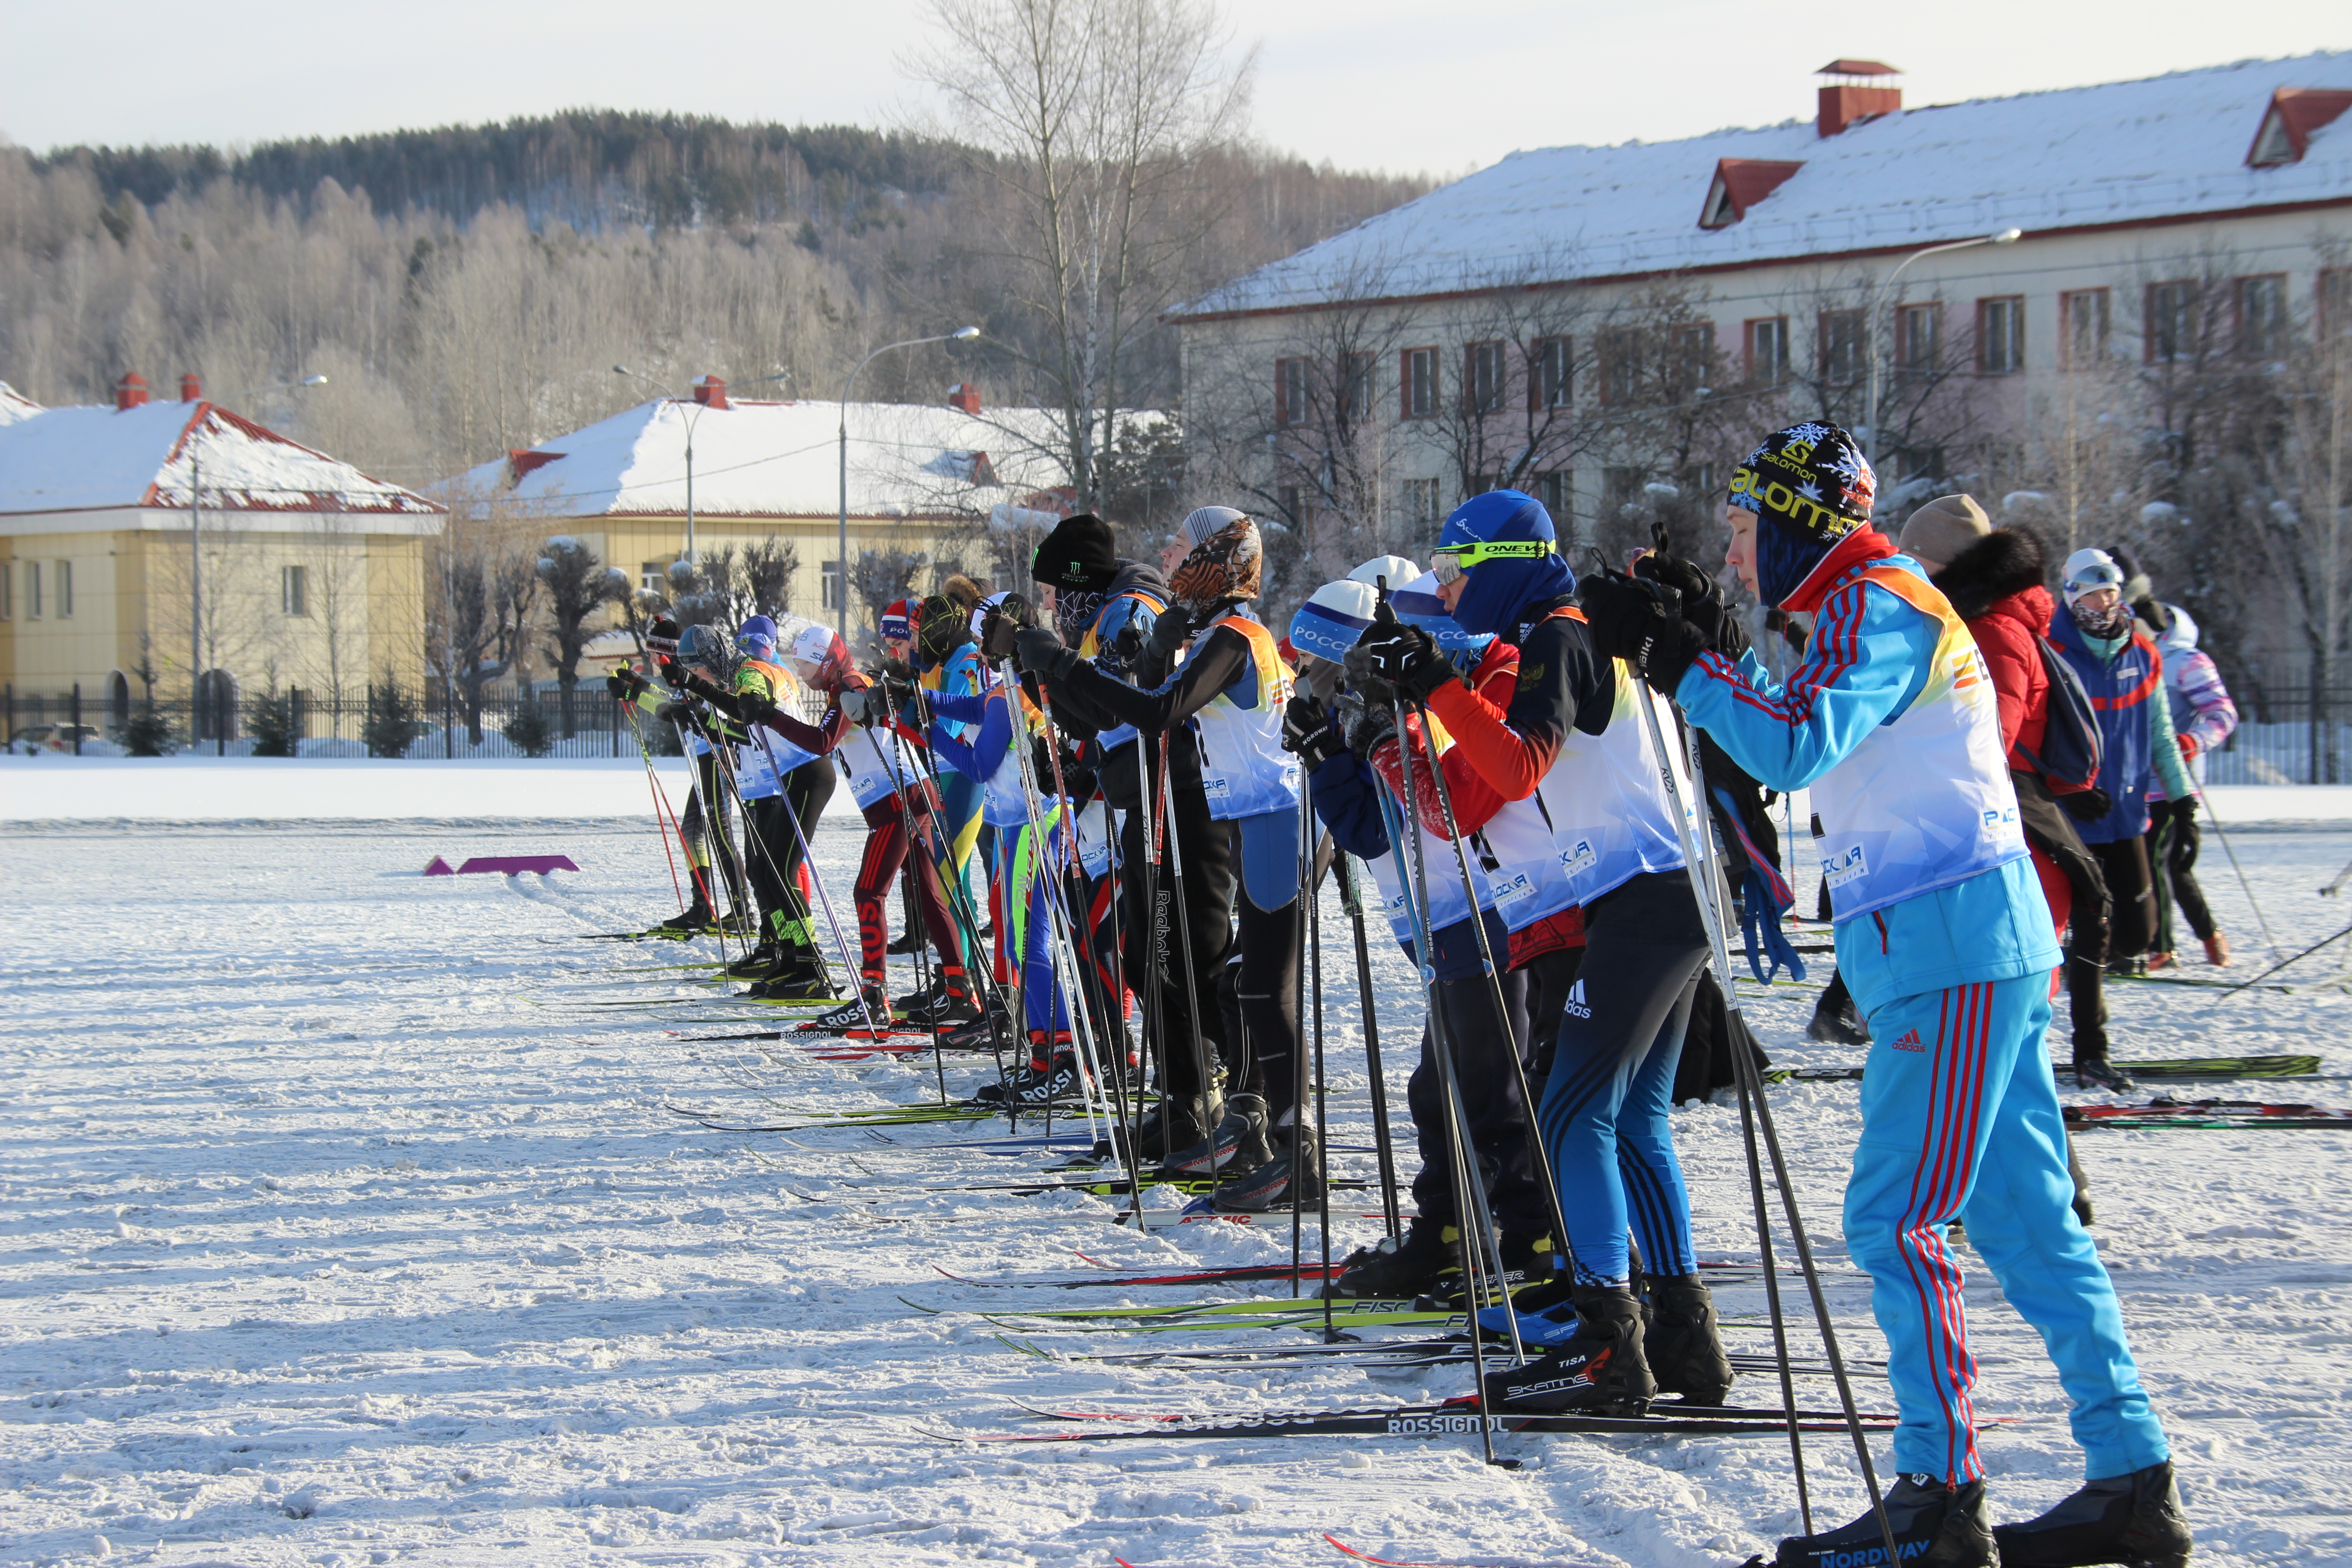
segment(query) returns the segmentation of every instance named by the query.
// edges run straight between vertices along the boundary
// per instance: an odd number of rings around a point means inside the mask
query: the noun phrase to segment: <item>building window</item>
[[[1308,407],[1308,362],[1301,357],[1277,358],[1276,364],[1275,423],[1278,428],[1287,428],[1307,422]]]
[[[1533,494],[1553,518],[1556,525],[1564,524],[1571,516],[1573,501],[1573,472],[1569,469],[1538,470],[1533,476]]]
[[[2190,279],[2148,285],[2146,297],[2145,356],[2149,363],[2169,363],[2193,357],[2196,350],[2196,313],[2198,285]]]
[[[660,594],[667,594],[668,584],[667,576],[667,563],[660,561],[648,561],[641,563],[640,574],[640,588]]]
[[[2352,331],[2352,268],[2325,268],[2318,274],[2315,296],[2318,331],[2324,342]]]
[[[1744,323],[1744,350],[1747,378],[1752,384],[1777,385],[1786,381],[1788,371],[1788,329],[1785,316],[1748,321]]]
[[[1508,374],[1504,343],[1498,341],[1473,342],[1465,349],[1465,386],[1470,412],[1482,415],[1500,412],[1504,405]]]
[[[1597,342],[1599,386],[1599,402],[1607,406],[1624,406],[1633,404],[1638,396],[1641,345],[1638,334],[1629,329],[1601,332]]]
[[[1401,359],[1401,418],[1418,419],[1433,417],[1438,413],[1438,350],[1433,347],[1403,350]]]
[[[303,617],[308,616],[307,587],[307,567],[300,565],[286,565],[281,568],[281,612],[288,616]]]
[[[1440,481],[1434,479],[1402,480],[1401,489],[1402,521],[1407,524],[1424,525],[1442,521],[1439,500]]]
[[[1341,380],[1339,413],[1342,421],[1349,423],[1370,416],[1373,408],[1372,388],[1374,354],[1365,352],[1348,352],[1341,355]]]
[[[1859,308],[1820,311],[1817,326],[1817,345],[1820,374],[1826,385],[1851,385],[1861,380],[1864,373],[1864,313]]]
[[[845,605],[843,564],[839,560],[823,561],[821,571],[821,609],[837,611]]]
[[[28,561],[26,564],[26,614],[29,620],[42,620],[44,613],[43,594],[43,574],[40,563]]]
[[[1940,364],[1940,307],[1934,303],[1906,304],[1898,308],[1895,320],[1895,360],[1899,371],[1916,374],[1928,374]]]
[[[1714,322],[1706,321],[1669,327],[1667,336],[1670,375],[1673,381],[1672,400],[1681,402],[1706,384],[1712,369],[1715,347]]]
[[[61,560],[55,563],[55,587],[54,595],[58,618],[71,618],[74,613],[73,579],[73,563]]]
[[[1534,345],[1533,370],[1529,383],[1529,405],[1531,410],[1565,408],[1570,405],[1572,390],[1573,363],[1571,340],[1566,337],[1549,337],[1538,340]]]
[[[2023,303],[2021,296],[1980,299],[1978,302],[1978,370],[1986,374],[2011,374],[2023,370]]]
[[[0,621],[13,620],[14,602],[14,563],[0,563]]]
[[[2069,368],[2094,365],[2106,356],[2110,318],[2110,292],[2105,288],[2061,294],[2062,349],[2065,363]]]
[[[1277,495],[1277,504],[1285,518],[1294,523],[1303,521],[1301,487],[1294,484],[1278,487]]]
[[[2248,358],[2274,359],[2284,351],[2286,338],[2286,281],[2284,275],[2264,275],[2241,279],[2236,281],[2236,343],[2240,353]]]

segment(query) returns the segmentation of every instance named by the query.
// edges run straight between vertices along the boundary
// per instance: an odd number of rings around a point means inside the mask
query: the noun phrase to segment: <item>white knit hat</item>
[[[1377,587],[1379,579],[1385,577],[1391,591],[1422,575],[1424,569],[1410,559],[1396,555],[1382,555],[1365,562],[1348,574],[1350,581]]]

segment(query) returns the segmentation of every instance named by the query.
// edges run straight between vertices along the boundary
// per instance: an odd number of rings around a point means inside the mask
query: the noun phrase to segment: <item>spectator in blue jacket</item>
[[[2078,822],[2080,836],[2102,867],[2112,901],[2108,971],[2116,973],[2146,973],[2147,952],[2158,932],[2158,900],[2147,844],[2151,786],[2160,778],[2164,799],[2193,801],[2196,786],[2183,763],[2166,693],[2162,655],[2122,596],[2127,574],[2105,551],[2084,548],[2066,559],[2061,590],[2068,613],[2053,617],[2051,640],[2083,682],[2101,720],[2103,752],[2097,788],[2060,798]],[[2111,1070],[2107,1087],[2124,1089],[2130,1085]]]

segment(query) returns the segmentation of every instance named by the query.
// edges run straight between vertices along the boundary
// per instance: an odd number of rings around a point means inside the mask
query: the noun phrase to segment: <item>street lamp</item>
[[[191,530],[191,591],[192,595],[190,738],[193,744],[200,738],[202,650],[202,598],[200,539],[201,446],[192,437],[189,444],[191,472],[190,500]],[[295,382],[222,393],[219,397],[256,396],[274,392],[296,390],[327,384],[328,377],[321,373]],[[216,726],[216,754],[225,754],[226,725]]]
[[[1874,469],[1881,453],[1877,415],[1879,381],[1878,335],[1874,328],[1867,333],[1869,360],[1866,420],[1865,455]],[[1885,286],[1890,297],[1903,271],[1923,257],[1985,245],[2008,245],[2021,238],[2021,229],[2010,227],[1993,234],[1926,247],[1908,255],[1888,276]]]
[[[701,413],[707,410],[708,404],[696,404],[686,416],[686,438],[684,453],[686,470],[686,542],[681,560],[692,567],[696,563],[696,521],[693,483],[693,431]],[[652,388],[664,399],[669,399],[667,390],[650,378],[619,364],[611,367],[615,374],[641,382]],[[751,385],[790,379],[791,372],[740,384]]]
[[[837,535],[839,552],[837,595],[837,630],[844,647],[847,647],[847,614],[850,586],[846,529],[846,495],[847,458],[846,408],[854,381],[866,366],[881,353],[902,348],[951,341],[968,342],[982,336],[980,327],[968,325],[948,333],[886,344],[868,353],[845,378],[840,405],[839,447],[839,504]]]

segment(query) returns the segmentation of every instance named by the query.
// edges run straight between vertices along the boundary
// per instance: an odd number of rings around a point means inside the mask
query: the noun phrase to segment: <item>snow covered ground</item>
[[[1340,1366],[1199,1370],[1041,1360],[1009,1348],[981,1312],[1186,1299],[1185,1291],[984,1289],[940,1277],[1066,1274],[1087,1255],[1124,1269],[1286,1258],[1287,1230],[1202,1224],[1146,1236],[1111,1226],[1106,1200],[913,1190],[1029,1176],[1039,1163],[957,1145],[986,1127],[716,1135],[666,1108],[710,1107],[754,1120],[935,1094],[929,1064],[820,1060],[798,1051],[681,1041],[744,1016],[672,969],[680,951],[577,941],[674,908],[639,770],[572,764],[138,763],[0,762],[10,898],[0,909],[0,1563],[1339,1563],[1318,1532],[1414,1562],[1690,1568],[1737,1562],[1797,1525],[1785,1443],[1642,1437],[1501,1439],[1522,1470],[1486,1469],[1475,1442],[1255,1438],[1006,1447],[937,1436],[1035,1429],[1013,1399],[1066,1408],[1276,1412],[1441,1397],[1467,1388],[1465,1370],[1379,1377]],[[2099,1226],[2147,1382],[2171,1426],[2204,1563],[2352,1561],[2352,1202],[2339,1132],[2178,1131],[2085,1134]],[[2003,1516],[2036,1511],[2073,1485],[2077,1463],[2038,1343],[1985,1278],[1971,1276],[1989,1460]],[[2341,991],[2244,993],[2116,986],[2119,1057],[2307,1050],[2352,1073]],[[2329,795],[2227,791],[2232,840],[2283,944],[2316,941],[2352,915],[2315,890],[2352,857],[2352,811]],[[1773,1091],[1849,1351],[1875,1354],[1865,1291],[1843,1271],[1836,1215],[1857,1101],[1850,1086]],[[1676,1117],[1707,1258],[1753,1258],[1736,1112],[1703,1105]],[[1323,910],[1339,1142],[1367,1142],[1365,1065],[1337,902]],[[1857,1058],[1801,1043],[1809,991],[1753,988],[1752,1017],[1784,1065]],[[422,879],[429,857],[567,852],[578,876]],[[1406,968],[1376,948],[1383,1039],[1401,1075],[1419,1018]],[[1842,1521],[1863,1500],[1842,1438],[1810,1444],[1817,1510]],[[2225,858],[2208,837],[2206,887],[2252,967],[2263,942]],[[1045,1332],[1013,1335],[1061,1355],[1138,1348],[1144,1335]],[[1736,1347],[1764,1348],[1760,1289],[1722,1291]],[[859,835],[838,815],[818,835],[819,861],[844,890]],[[2352,1103],[2334,1080],[2223,1087],[2226,1094]],[[1286,1342],[1229,1331],[1172,1337],[1192,1344]],[[2295,972],[2314,983],[2339,973],[2333,949]],[[1378,1228],[1343,1220],[1343,1248]]]

